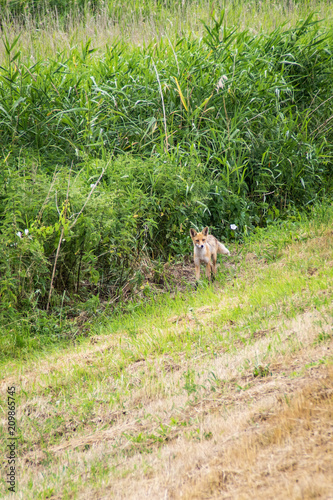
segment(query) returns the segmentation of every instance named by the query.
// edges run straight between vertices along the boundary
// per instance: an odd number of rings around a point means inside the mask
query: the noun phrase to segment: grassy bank
[[[260,230],[247,241],[240,252],[233,247],[233,256],[220,271],[218,281],[209,286],[202,284],[197,291],[161,299],[147,306],[136,307],[129,315],[97,320],[91,338],[64,349],[33,356],[25,360],[8,360],[2,367],[2,400],[7,386],[16,386],[16,402],[18,413],[18,483],[17,498],[81,497],[140,498],[144,496],[174,498],[210,498],[243,495],[254,498],[267,498],[267,490],[273,498],[326,497],[332,487],[329,436],[332,414],[332,292],[333,288],[332,253],[332,208],[317,210],[311,219]],[[2,416],[2,438],[6,437],[5,420]],[[1,494],[5,498],[5,484],[2,477]]]

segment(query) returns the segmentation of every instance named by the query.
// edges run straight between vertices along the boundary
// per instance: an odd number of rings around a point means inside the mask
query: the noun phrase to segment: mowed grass
[[[18,448],[18,485],[16,498],[264,498],[328,498],[333,488],[332,446],[333,386],[332,350],[333,305],[333,211],[329,208],[318,210],[311,219],[258,231],[244,246],[233,245],[231,259],[223,259],[217,281],[213,285],[201,282],[196,291],[160,298],[146,306],[139,306],[130,314],[97,319],[91,337],[72,347],[27,359],[10,362],[1,367],[1,407],[5,408],[4,396],[7,386],[15,385],[17,390]],[[1,414],[1,454],[5,457],[6,413]],[[6,498],[6,485],[2,477],[0,496]]]

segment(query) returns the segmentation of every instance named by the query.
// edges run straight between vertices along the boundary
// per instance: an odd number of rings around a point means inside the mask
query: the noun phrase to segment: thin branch
[[[53,288],[53,284],[56,270],[57,263],[63,238],[65,228],[63,224],[62,228],[56,254],[52,273],[51,282],[48,299],[46,310],[48,311],[50,306],[50,302]],[[98,179],[92,188],[84,204],[72,223],[69,227],[71,230],[75,225],[79,217],[83,211],[89,200],[92,194],[96,188],[105,172],[105,167],[102,172]],[[68,205],[70,182],[70,177],[73,163],[70,168],[68,179],[66,198],[64,205],[63,213],[63,217],[66,221],[67,217]],[[59,217],[61,215],[57,206],[57,211],[58,209]],[[57,200],[55,204],[57,205]]]
[[[323,105],[329,101],[329,100],[333,99],[333,96],[330,97],[324,101],[319,105],[312,111],[311,110],[311,114],[310,112],[308,116],[309,117],[317,110]]]
[[[273,190],[273,191],[265,193],[253,194],[250,196],[255,197],[265,197],[274,193],[275,193],[276,190]]]
[[[55,193],[55,202],[57,211],[59,216],[60,216],[60,211],[58,206],[57,197],[57,190]]]
[[[46,310],[48,311],[49,309],[50,303],[53,287],[53,283],[55,275],[56,267],[62,241],[64,232],[64,227],[62,227],[61,233],[57,249],[55,260],[52,273],[51,282],[48,299]]]
[[[153,60],[152,59],[152,63],[157,77],[157,80],[159,85],[159,89],[161,97],[163,113],[164,126],[165,132],[166,150],[167,152],[168,150],[168,136],[167,132],[166,115],[164,101],[162,89],[159,77],[158,72]]]
[[[64,226],[63,224],[56,254],[52,274],[50,287],[47,305],[46,310],[48,311],[50,306],[50,302],[53,288],[53,284],[56,270],[57,262],[59,256],[61,244],[63,239],[64,231]],[[74,164],[72,164],[69,171],[68,181],[67,188],[66,198],[64,206],[63,215],[64,219],[66,219],[68,207],[69,190],[70,184],[70,178],[72,166]]]

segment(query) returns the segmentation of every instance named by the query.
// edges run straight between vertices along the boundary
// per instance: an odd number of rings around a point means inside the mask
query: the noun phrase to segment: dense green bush
[[[10,42],[4,40],[8,58],[8,65],[0,70],[1,123],[0,136],[7,152],[17,156],[23,148],[33,148],[53,166],[56,162],[69,163],[85,156],[105,157],[110,150],[116,156],[127,152],[147,156],[167,152],[187,157],[195,154],[216,175],[223,177],[227,188],[250,197],[254,202],[258,196],[280,210],[291,203],[302,205],[313,201],[321,190],[330,188],[330,173],[332,134],[331,120],[333,105],[331,97],[333,30],[322,29],[309,19],[294,29],[253,36],[246,32],[238,33],[223,27],[221,18],[207,34],[204,40],[180,39],[174,48],[164,41],[142,48],[130,48],[121,44],[107,48],[103,54],[97,55],[88,43],[72,49],[69,55],[59,54],[51,61],[41,61],[29,68],[20,60],[19,41]]]
[[[76,172],[63,168],[55,171],[52,179],[32,160],[17,171],[7,170],[0,199],[0,209],[2,216],[0,237],[2,250],[0,261],[0,286],[3,305],[7,308],[13,306],[24,309],[35,304],[46,308],[56,253],[63,229],[62,241],[55,272],[53,304],[58,305],[63,289],[69,294],[79,294],[84,297],[93,290],[103,295],[118,294],[126,282],[133,281],[133,287],[142,285],[143,277],[140,270],[141,259],[145,256],[155,259],[179,254],[184,255],[190,252],[189,228],[193,225],[202,226],[216,221],[216,233],[220,236],[228,234],[230,222],[239,224],[240,228],[253,227],[254,215],[244,209],[244,200],[234,194],[230,195],[220,180],[214,180],[207,173],[207,168],[193,158],[187,162],[179,162],[165,156],[144,161],[125,154],[116,160],[90,160],[78,166]],[[90,196],[93,186],[103,171],[102,180]]]

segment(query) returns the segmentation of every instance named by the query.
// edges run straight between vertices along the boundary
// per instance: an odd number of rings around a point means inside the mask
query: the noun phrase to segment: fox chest
[[[197,265],[198,264],[201,262],[203,262],[207,264],[210,260],[211,254],[210,248],[208,244],[207,244],[202,248],[194,247],[194,261]]]

